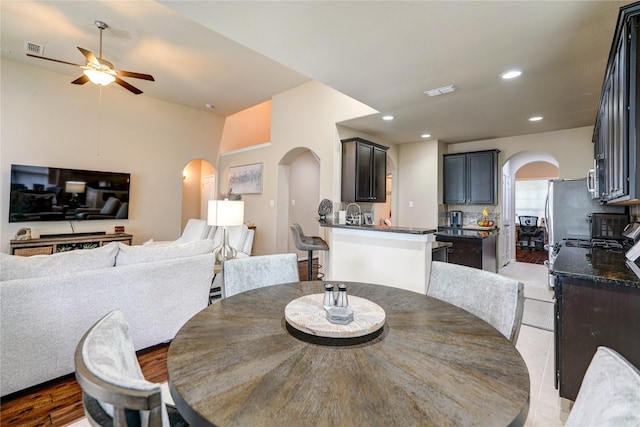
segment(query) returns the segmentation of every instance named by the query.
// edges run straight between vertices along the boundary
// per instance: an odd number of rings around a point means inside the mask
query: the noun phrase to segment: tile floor
[[[531,385],[531,396],[529,412],[525,427],[550,427],[563,426],[568,416],[570,401],[560,398],[554,384],[554,351],[553,332],[522,325],[516,347],[521,354],[529,370]],[[542,265],[516,262],[509,264],[500,270],[501,274],[517,279],[524,283],[524,293],[526,297],[549,301],[553,301],[553,291],[547,286],[547,268]]]
[[[569,413],[569,401],[559,397],[554,385],[554,355],[553,332],[522,325],[516,347],[524,359],[529,370],[531,385],[531,396],[529,412],[525,427],[554,427],[563,426]],[[526,297],[549,301],[553,300],[553,291],[547,286],[547,268],[543,265],[514,262],[500,270],[501,274],[520,280],[524,283],[524,292]],[[87,420],[83,419],[69,425],[73,427],[89,427]]]

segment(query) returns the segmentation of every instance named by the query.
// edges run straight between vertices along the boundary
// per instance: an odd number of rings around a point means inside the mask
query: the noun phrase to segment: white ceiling
[[[155,82],[124,78],[149,96],[201,109],[209,102],[214,113],[225,116],[266,101],[271,96],[315,79],[376,109],[381,113],[344,123],[350,127],[395,143],[416,142],[424,132],[447,143],[496,138],[593,125],[605,68],[619,8],[629,1],[388,1],[66,1],[52,2],[0,1],[2,56],[71,76],[69,82],[82,74],[79,68],[25,56],[24,41],[45,45],[44,56],[76,63],[84,63],[76,45],[98,53],[99,33],[93,22],[101,19],[111,27],[104,32],[103,57],[122,70],[153,74]],[[438,97],[427,97],[423,91],[447,85],[456,85],[456,92]],[[498,75],[512,67],[523,70],[521,78],[505,82]],[[529,122],[527,118],[534,115],[545,116],[542,122]],[[396,117],[390,122],[380,120],[385,113]]]

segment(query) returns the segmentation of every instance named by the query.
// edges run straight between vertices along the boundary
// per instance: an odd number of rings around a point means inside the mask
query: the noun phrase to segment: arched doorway
[[[183,169],[182,184],[182,203],[181,226],[180,230],[183,230],[186,223],[190,218],[206,219],[207,213],[207,201],[216,198],[216,172],[214,167],[208,161],[201,159],[196,159],[189,162]]]
[[[502,223],[500,245],[500,251],[501,267],[515,260],[516,248],[515,205],[516,175],[521,168],[533,164],[532,170],[535,170],[535,163],[548,164],[557,170],[559,166],[558,161],[552,156],[545,152],[533,151],[523,151],[511,156],[504,164],[502,168]],[[544,175],[550,179],[548,169],[544,168]]]
[[[317,217],[317,209],[320,202],[320,159],[313,151],[304,147],[297,147],[285,154],[279,164],[278,171],[278,199],[276,249],[278,253],[287,252],[298,253],[298,259],[306,259],[307,253],[296,249],[292,236],[289,230],[289,225],[294,222],[299,223],[306,234],[316,234],[318,226]]]

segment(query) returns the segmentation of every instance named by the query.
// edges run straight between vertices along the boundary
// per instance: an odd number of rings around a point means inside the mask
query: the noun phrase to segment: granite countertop
[[[397,233],[412,234],[428,234],[435,233],[436,229],[431,229],[406,227],[379,225],[361,225],[339,224],[330,219],[318,221],[322,227],[337,228],[372,231]]]
[[[558,253],[558,255],[553,265],[553,275],[562,276],[584,278],[614,285],[640,288],[640,279],[626,264],[625,250],[621,250],[598,248],[588,248],[566,247],[563,246]]]
[[[432,243],[432,251],[434,251],[441,248],[445,248],[452,247],[454,243],[450,242],[434,241]]]
[[[492,229],[488,230],[475,230],[456,227],[443,226],[439,226],[438,230],[435,234],[437,236],[458,237],[462,238],[479,239],[483,239],[495,235],[500,234],[497,228]]]

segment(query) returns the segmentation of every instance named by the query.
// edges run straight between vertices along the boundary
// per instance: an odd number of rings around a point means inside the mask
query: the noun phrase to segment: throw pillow
[[[116,260],[116,266],[126,265],[164,260],[168,259],[193,256],[212,252],[214,247],[212,241],[208,240],[200,240],[192,242],[177,244],[154,246],[149,246],[141,245],[131,246],[120,244],[119,251]]]
[[[26,257],[4,254],[0,254],[0,280],[3,281],[64,274],[111,267],[115,266],[118,245],[115,241],[104,246],[93,249],[76,250],[49,255],[37,255]]]

